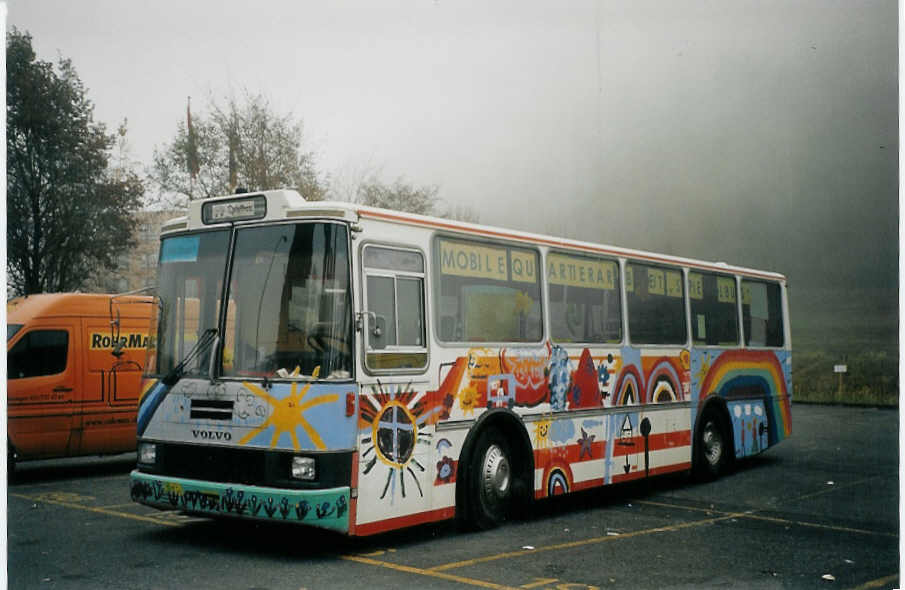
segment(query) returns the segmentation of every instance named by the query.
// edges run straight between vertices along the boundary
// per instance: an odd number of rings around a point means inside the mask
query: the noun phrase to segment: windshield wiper
[[[178,364],[165,376],[160,380],[168,387],[172,387],[185,374],[185,370],[187,366],[201,355],[216,341],[218,332],[217,328],[209,328],[204,331],[194,346]]]
[[[215,343],[218,339],[218,329],[210,328],[203,332],[198,341],[181,362],[149,389],[147,393],[140,399],[137,417],[137,435],[142,436],[160,405],[168,395],[171,389],[185,373],[186,368],[192,361],[196,359]],[[214,372],[211,370],[211,379]]]

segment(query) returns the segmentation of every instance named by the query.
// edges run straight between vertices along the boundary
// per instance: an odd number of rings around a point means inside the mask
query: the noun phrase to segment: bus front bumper
[[[220,483],[149,474],[134,470],[130,476],[131,497],[134,501],[163,510],[177,510],[200,515],[237,517],[251,519],[293,522],[348,533],[349,527],[350,487],[309,490],[284,489],[225,483]]]

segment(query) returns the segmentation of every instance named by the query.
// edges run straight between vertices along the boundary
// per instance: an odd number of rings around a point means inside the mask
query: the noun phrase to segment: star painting
[[[583,458],[586,454],[590,458],[592,458],[592,444],[597,435],[591,434],[590,435],[581,427],[581,432],[582,436],[576,441],[580,446],[579,460]]]

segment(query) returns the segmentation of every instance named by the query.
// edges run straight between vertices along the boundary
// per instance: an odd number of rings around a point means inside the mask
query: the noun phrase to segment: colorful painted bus
[[[759,453],[790,436],[791,352],[786,279],[780,274],[335,202],[307,202],[293,191],[271,191],[193,201],[185,216],[164,225],[160,250],[157,335],[138,411],[139,461],[131,476],[131,497],[144,505],[196,514],[296,522],[361,536],[456,516],[480,528],[496,526],[529,500],[689,469],[714,478],[732,461]]]

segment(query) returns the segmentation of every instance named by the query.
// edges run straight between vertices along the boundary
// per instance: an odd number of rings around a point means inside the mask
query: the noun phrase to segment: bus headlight
[[[298,456],[292,458],[291,469],[291,476],[293,479],[306,480],[310,481],[315,479],[316,475],[315,462],[314,458],[308,457],[296,457]]]
[[[152,465],[156,463],[156,444],[141,442],[138,447],[138,462],[142,464]]]

